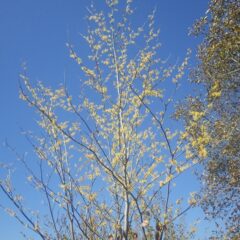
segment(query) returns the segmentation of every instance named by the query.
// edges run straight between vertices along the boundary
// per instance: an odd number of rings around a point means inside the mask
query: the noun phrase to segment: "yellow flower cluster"
[[[194,121],[197,121],[201,119],[205,114],[204,112],[194,111],[190,111],[190,113]]]

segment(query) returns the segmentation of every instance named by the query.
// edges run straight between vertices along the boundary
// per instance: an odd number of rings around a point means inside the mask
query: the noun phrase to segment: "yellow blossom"
[[[94,160],[95,158],[94,154],[85,154],[85,157],[91,160]]]
[[[192,116],[194,121],[198,121],[200,119],[204,116],[204,112],[194,111],[190,111],[190,113]]]

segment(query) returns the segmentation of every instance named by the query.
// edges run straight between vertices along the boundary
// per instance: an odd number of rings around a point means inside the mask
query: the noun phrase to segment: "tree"
[[[159,30],[154,30],[154,11],[143,26],[134,28],[129,21],[132,14],[131,0],[127,0],[123,9],[118,4],[116,0],[107,0],[106,5],[107,13],[97,10],[91,5],[88,18],[89,26],[87,35],[81,35],[88,45],[91,52],[87,59],[81,58],[73,46],[68,44],[71,58],[75,60],[81,71],[81,93],[78,98],[71,96],[66,85],[54,90],[40,83],[32,85],[25,70],[21,76],[20,97],[36,110],[38,117],[38,125],[43,129],[39,136],[28,134],[26,135],[38,158],[38,171],[31,168],[28,160],[23,156],[18,156],[28,173],[28,180],[31,186],[41,193],[46,202],[48,214],[45,219],[40,213],[33,213],[25,206],[22,196],[17,194],[11,182],[11,175],[0,182],[0,188],[16,208],[7,210],[21,223],[34,232],[42,239],[105,239],[112,234],[114,238],[131,239],[136,231],[139,237],[145,239],[166,239],[178,223],[179,218],[197,203],[193,192],[188,202],[181,205],[180,200],[171,197],[173,190],[173,181],[185,171],[198,162],[187,161],[183,155],[185,148],[179,129],[169,127],[174,125],[171,116],[173,112],[173,99],[179,87],[179,80],[183,74],[189,58],[188,54],[180,66],[167,66],[159,56]]]
[[[228,235],[227,239],[234,239],[239,238],[239,228],[240,224],[239,215],[240,180],[239,161],[240,153],[239,149],[240,133],[240,83],[239,79],[240,65],[239,56],[240,42],[239,13],[240,5],[238,0],[212,0],[207,11],[205,16],[196,23],[193,33],[197,35],[202,34],[204,38],[202,43],[199,47],[198,55],[200,60],[198,68],[193,72],[192,77],[193,82],[201,86],[198,96],[189,98],[187,104],[179,108],[178,114],[182,115],[186,125],[186,130],[185,137],[189,143],[189,147],[193,153],[190,157],[198,155],[203,159],[204,172],[200,178],[204,183],[203,187],[202,202],[203,208],[210,218],[216,219],[221,218],[225,225],[222,231],[218,231],[219,238],[223,240],[223,234]]]

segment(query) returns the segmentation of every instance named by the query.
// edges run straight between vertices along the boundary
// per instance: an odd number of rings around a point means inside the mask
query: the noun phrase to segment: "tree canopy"
[[[111,235],[119,239],[134,239],[134,234],[138,232],[138,237],[145,239],[166,239],[171,235],[173,239],[190,239],[195,232],[194,228],[187,231],[179,221],[180,217],[197,203],[194,192],[186,199],[172,197],[175,179],[196,163],[182,157],[185,150],[179,129],[172,127],[173,100],[179,87],[179,81],[182,77],[188,62],[190,52],[186,52],[186,57],[180,65],[168,65],[159,55],[159,30],[155,28],[155,11],[149,15],[145,23],[136,27],[132,26],[130,19],[133,14],[132,1],[127,0],[124,6],[118,4],[117,0],[106,1],[106,9],[98,11],[92,4],[88,9],[88,32],[81,37],[89,47],[89,56],[81,56],[76,48],[69,43],[67,45],[71,57],[78,65],[81,71],[80,93],[78,97],[71,95],[65,84],[55,90],[41,83],[31,84],[25,68],[21,77],[20,97],[36,110],[38,117],[37,123],[42,130],[40,135],[27,134],[27,138],[32,146],[38,158],[38,170],[32,169],[28,160],[24,157],[18,157],[28,171],[28,181],[33,188],[41,193],[46,205],[48,214],[44,219],[41,213],[31,211],[25,206],[23,197],[16,192],[9,176],[0,182],[0,187],[13,204],[15,209],[6,210],[25,226],[34,232],[42,239],[106,239]]]
[[[199,64],[192,74],[193,84],[199,86],[200,91],[190,97],[176,110],[175,106],[179,99],[182,80],[187,68],[191,51],[187,51],[184,59],[178,64],[171,64],[161,57],[159,36],[160,30],[156,28],[155,19],[156,9],[141,23],[133,24],[135,10],[133,1],[106,0],[104,9],[100,10],[91,3],[87,10],[86,21],[88,25],[86,33],[81,33],[81,47],[67,43],[70,57],[78,67],[80,80],[79,85],[73,87],[79,90],[78,95],[72,94],[67,82],[54,89],[40,82],[33,83],[25,66],[20,77],[20,98],[36,111],[38,132],[26,132],[26,138],[34,151],[36,158],[30,159],[24,154],[18,154],[16,150],[10,147],[25,168],[29,185],[45,206],[43,212],[31,209],[27,206],[23,195],[19,194],[12,181],[12,169],[8,166],[0,166],[6,169],[6,174],[0,182],[0,188],[13,206],[10,208],[0,205],[13,217],[40,239],[46,240],[109,239],[128,240],[145,239],[166,240],[193,239],[196,231],[194,224],[190,227],[183,223],[182,217],[195,206],[200,205],[211,218],[221,217],[226,226],[221,225],[214,239],[237,239],[239,223],[239,147],[239,68],[239,2],[235,0],[212,0],[206,13],[195,25],[194,34],[203,34],[203,41],[198,50]],[[200,177],[204,184],[200,195],[190,191],[186,196],[181,189],[177,190],[179,178],[188,170],[202,163],[205,172]],[[89,55],[82,54],[81,48],[87,46]],[[184,120],[184,126],[175,119],[179,117]],[[37,168],[32,166],[34,160]]]
[[[202,206],[210,218],[222,219],[225,225],[224,230],[218,230],[221,240],[223,237],[223,233],[228,235],[228,240],[232,237],[239,237],[239,200],[240,180],[239,161],[240,153],[239,149],[240,133],[240,83],[239,79],[240,65],[239,57],[240,41],[240,34],[239,20],[240,8],[239,1],[231,0],[222,0],[218,1],[212,0],[206,13],[195,25],[193,30],[193,34],[204,36],[198,52],[199,64],[192,74],[192,81],[200,86],[201,91],[198,91],[198,96],[189,98],[187,105],[183,106],[179,109],[186,123],[186,131],[185,136],[188,140],[190,148],[197,154],[202,156],[204,168],[204,172],[201,177],[204,183],[203,188],[203,199]]]

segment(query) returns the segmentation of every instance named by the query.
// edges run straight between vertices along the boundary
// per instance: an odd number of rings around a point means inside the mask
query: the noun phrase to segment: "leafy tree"
[[[32,134],[26,135],[38,158],[38,170],[32,168],[26,156],[18,156],[28,172],[28,180],[31,186],[40,193],[45,200],[47,213],[45,217],[40,213],[28,209],[21,195],[17,195],[10,175],[0,182],[0,187],[16,208],[6,210],[21,223],[34,232],[42,239],[107,239],[110,234],[119,239],[132,239],[135,231],[141,239],[168,239],[171,232],[175,234],[179,218],[197,203],[193,192],[188,202],[177,200],[172,197],[173,183],[177,177],[196,163],[188,160],[182,155],[185,151],[184,140],[179,130],[175,128],[171,116],[173,112],[173,97],[175,96],[188,61],[188,54],[180,66],[168,66],[159,56],[159,31],[154,28],[154,12],[148,16],[146,23],[136,28],[132,27],[129,20],[133,13],[131,0],[127,0],[124,7],[119,7],[117,0],[107,0],[106,11],[98,11],[91,5],[88,18],[89,26],[87,34],[82,36],[88,45],[90,52],[87,58],[81,57],[72,45],[68,44],[71,58],[75,60],[81,70],[81,92],[78,98],[71,96],[66,86],[61,86],[55,90],[45,86],[40,82],[35,85],[31,84],[25,71],[21,76],[20,97],[36,110],[38,117],[38,124],[42,130],[40,135]]]
[[[189,158],[198,157],[203,160],[204,172],[201,177],[204,183],[203,187],[202,202],[203,208],[210,218],[218,218],[222,219],[225,225],[222,230],[218,230],[219,239],[223,239],[223,235],[227,234],[227,239],[239,238],[239,231],[240,221],[239,217],[240,177],[239,161],[240,155],[239,147],[240,137],[240,82],[239,78],[240,66],[239,52],[240,46],[240,29],[239,24],[240,8],[240,4],[238,0],[212,0],[206,13],[195,25],[193,33],[197,35],[202,34],[204,38],[198,52],[200,63],[197,69],[193,72],[192,76],[193,82],[201,86],[200,91],[198,96],[189,98],[187,105],[180,107],[177,115],[182,115],[185,120],[186,126],[186,131],[183,136],[189,143]],[[218,228],[222,228],[221,224]]]

